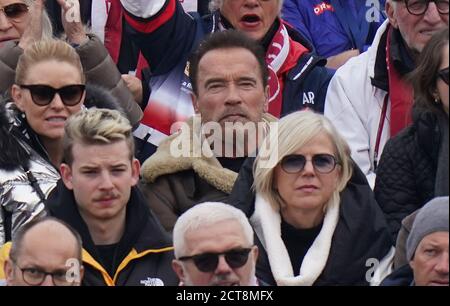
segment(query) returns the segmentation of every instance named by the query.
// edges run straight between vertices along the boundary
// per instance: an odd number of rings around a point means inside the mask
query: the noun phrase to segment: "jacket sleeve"
[[[299,2],[304,0],[284,0],[282,10],[282,18],[291,25],[305,37],[309,42],[313,42],[312,36],[308,28],[308,22],[304,15],[302,11],[303,7],[299,6]]]
[[[158,75],[167,73],[181,61],[183,57],[187,57],[195,41],[197,22],[189,14],[185,13],[181,5],[178,0],[120,0],[125,10],[124,16],[126,21],[125,30],[139,47],[142,53],[150,65],[153,74]]]
[[[141,119],[143,114],[141,109],[134,99],[131,93],[122,79],[120,73],[105,47],[104,47],[99,38],[93,35],[89,35],[89,41],[86,43],[76,48],[76,50],[80,57],[87,80],[90,83],[96,84],[106,88],[116,97],[125,111],[133,126],[137,125]]]
[[[364,104],[364,96],[363,89],[365,85],[359,83],[367,81],[356,70],[366,68],[359,65],[354,65],[351,67],[342,67],[335,74],[330,83],[327,93],[325,104],[324,115],[331,120],[337,130],[347,141],[351,150],[351,155],[353,159],[366,176],[370,186],[373,190],[376,176],[373,169],[370,154],[370,137],[366,120],[368,110]]]
[[[16,68],[20,55],[22,55],[23,51],[16,43],[10,42],[0,48],[0,93],[4,93],[11,88],[15,81],[15,72]]]
[[[160,177],[153,183],[141,183],[141,189],[147,200],[148,206],[158,219],[167,232],[172,232],[179,215],[177,212],[175,202],[176,204],[176,197],[175,192],[171,191],[170,183],[164,177]]]
[[[375,188],[375,196],[378,203],[385,215],[389,225],[393,239],[396,239],[398,232],[401,227],[401,223],[404,218],[411,213],[416,210],[419,200],[416,191],[417,187],[415,183],[416,182],[414,170],[415,165],[409,158],[408,150],[411,150],[411,146],[401,137],[406,134],[402,133],[388,141],[384,149],[377,172]]]
[[[5,218],[4,214],[3,207],[0,206],[0,247],[6,242],[5,239],[6,234],[5,229]],[[2,268],[0,265],[0,269]]]

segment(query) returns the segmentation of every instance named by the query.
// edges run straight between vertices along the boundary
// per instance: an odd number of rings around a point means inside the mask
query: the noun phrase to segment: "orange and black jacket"
[[[80,233],[83,243],[83,263],[85,270],[82,284],[88,286],[174,286],[178,285],[178,279],[171,267],[171,262],[174,258],[171,238],[146,206],[142,195],[136,187],[132,188],[130,199],[127,205],[125,232],[115,249],[111,267],[107,268],[97,248],[93,242],[86,224],[79,213],[72,191],[68,190],[61,181],[48,199],[47,206],[50,215],[63,220],[72,226]]]

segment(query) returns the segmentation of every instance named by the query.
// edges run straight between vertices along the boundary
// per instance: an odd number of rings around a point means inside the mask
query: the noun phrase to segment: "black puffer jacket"
[[[424,205],[428,201],[434,197],[434,190],[438,156],[440,144],[440,133],[436,115],[429,112],[425,112],[415,116],[413,124],[388,141],[383,151],[377,173],[375,188],[375,193],[376,199],[385,214],[394,240],[401,226],[401,221],[407,216]]]
[[[332,243],[329,251],[319,251],[321,243],[316,243],[314,254],[326,257],[326,264],[318,277],[314,281],[313,285],[317,286],[332,285],[368,285],[369,259],[376,259],[383,263],[379,266],[387,265],[390,260],[390,253],[393,243],[389,235],[387,224],[383,215],[374,199],[372,191],[364,175],[359,168],[355,165],[353,169],[353,174],[345,189],[341,194],[341,203],[339,209],[339,219],[333,232],[328,232],[327,235],[332,235]],[[255,195],[252,191],[253,178],[252,171],[254,158],[249,158],[242,167],[231,194],[226,202],[240,209],[251,219],[251,223],[257,233],[258,225],[254,218],[255,212]],[[264,237],[266,244],[265,248],[257,235],[255,240],[260,250],[256,270],[257,277],[270,285],[276,285],[266,248],[271,247],[273,237]],[[303,261],[302,265],[314,265],[317,263]],[[387,271],[380,269],[381,276],[386,276]],[[304,269],[309,272],[312,269]],[[315,258],[316,262],[321,259]]]

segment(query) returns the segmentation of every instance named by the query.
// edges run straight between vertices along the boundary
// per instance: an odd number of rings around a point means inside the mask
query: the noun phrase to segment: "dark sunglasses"
[[[439,77],[448,85],[449,85],[449,67],[443,69],[438,72]]]
[[[233,269],[241,267],[247,263],[249,254],[252,249],[250,248],[245,248],[243,249],[236,249],[228,251],[224,253],[208,253],[200,254],[192,256],[188,256],[179,258],[179,260],[184,261],[192,259],[198,270],[205,272],[211,272],[215,271],[218,265],[219,261],[219,256],[224,255],[227,263]]]
[[[314,168],[317,172],[325,174],[333,171],[338,163],[333,155],[327,154],[315,154],[311,160]],[[282,159],[280,164],[283,170],[288,173],[292,174],[301,172],[304,168],[306,164],[307,160],[304,155],[300,155],[294,154],[296,155],[287,155]]]
[[[17,19],[21,17],[26,13],[27,13],[29,9],[27,4],[22,3],[15,3],[8,5],[0,9],[0,11],[3,11],[6,17],[12,19]]]
[[[69,106],[73,106],[78,104],[81,100],[85,91],[85,85],[70,85],[57,89],[47,85],[18,85],[22,88],[29,90],[34,103],[40,106],[45,106],[50,104],[53,100],[56,94],[59,95],[64,105]]]

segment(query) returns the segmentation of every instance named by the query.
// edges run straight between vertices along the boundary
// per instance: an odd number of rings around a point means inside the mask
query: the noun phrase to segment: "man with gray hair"
[[[382,284],[387,286],[398,285],[433,286],[449,286],[449,197],[438,197],[430,201],[420,209],[416,216],[406,244],[406,253],[409,264],[399,269],[390,275]]]
[[[388,18],[378,30],[375,36],[372,46],[364,53],[350,60],[338,70],[332,79],[327,94],[324,113],[332,122],[349,143],[352,153],[352,157],[365,174],[372,188],[375,186],[377,164],[387,141],[411,123],[410,115],[413,98],[413,89],[406,80],[406,75],[414,69],[416,59],[433,34],[449,25],[449,0],[387,0],[385,7]],[[386,197],[394,197],[390,194]]]
[[[258,255],[258,248],[254,244],[254,237],[252,228],[244,213],[233,206],[218,202],[206,202],[197,205],[187,211],[178,219],[173,232],[173,236],[176,259],[172,261],[172,266],[180,279],[180,285],[193,286],[256,286],[257,282],[255,274],[255,268]]]

